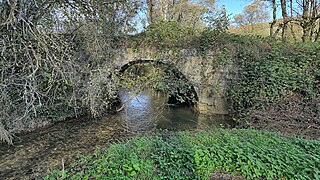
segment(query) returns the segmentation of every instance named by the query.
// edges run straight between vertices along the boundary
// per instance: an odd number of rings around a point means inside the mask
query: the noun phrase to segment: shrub
[[[175,21],[158,21],[149,26],[147,31],[146,32],[146,38],[145,43],[152,46],[156,47],[160,49],[169,49],[173,47],[180,47],[181,45],[185,45],[187,40],[192,37],[196,34],[196,30],[188,27],[183,26],[177,22]]]

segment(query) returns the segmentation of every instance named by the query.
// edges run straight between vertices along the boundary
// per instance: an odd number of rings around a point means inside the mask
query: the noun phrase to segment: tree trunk
[[[254,29],[254,25],[251,21],[250,23],[250,33],[253,33]]]
[[[165,0],[160,0],[160,5],[159,3],[160,7],[161,16],[163,19],[163,20],[167,21],[168,19],[168,14],[169,2]]]
[[[281,4],[282,13],[283,19],[282,34],[282,41],[285,42],[287,38],[286,35],[287,37],[286,31],[287,33],[287,28],[288,18],[286,4],[286,0],[280,0]]]
[[[154,4],[153,0],[147,0],[148,10],[148,14],[149,24],[152,24],[154,21],[153,16],[154,10],[153,9],[154,5],[153,2]]]
[[[159,14],[162,20],[163,18],[165,21],[164,13],[164,0],[159,0],[159,13],[161,14]]]
[[[317,39],[318,34],[317,30],[314,29],[317,28],[316,23],[320,18],[320,15],[318,14],[319,4],[318,0],[303,0],[302,8],[303,10],[302,18],[300,22],[300,24],[303,29],[302,42],[315,40],[316,37]]]
[[[315,14],[316,11],[315,6],[316,8],[314,0],[311,0],[310,5],[310,28],[309,41],[312,41],[313,39],[313,37],[314,31],[313,31],[315,27],[315,23],[313,23],[313,19],[314,19],[316,15]]]
[[[319,19],[318,30],[316,34],[314,42],[315,40],[315,42],[319,40],[320,34],[320,21]]]
[[[315,38],[314,42],[315,40],[315,42],[319,40],[320,34],[320,17],[319,19],[320,14],[318,10],[320,9],[320,2],[317,1],[316,5],[317,3],[316,11],[317,9],[316,14],[318,19],[315,21],[318,21],[318,28]]]
[[[293,0],[290,0],[290,17],[293,18]]]
[[[279,32],[283,27],[283,24],[279,24],[278,28],[277,29],[273,35],[271,36],[275,38],[276,38]]]
[[[316,22],[318,18],[317,15],[318,17],[318,10],[319,6],[317,0],[312,0],[311,5],[311,11],[312,9],[311,16],[311,23],[310,38],[311,42],[313,40],[315,40],[317,30],[316,29],[317,27]]]
[[[303,7],[303,12],[301,25],[303,29],[302,41],[305,42],[309,39],[308,37],[310,33],[311,27],[310,29],[309,20],[309,0],[303,0],[302,9]]]
[[[295,43],[296,41],[297,43],[297,38],[295,33],[294,30],[294,24],[291,20],[290,25],[291,34]]]
[[[167,2],[165,2],[164,7],[164,20],[169,20],[168,15],[168,14],[169,10],[168,12],[169,7],[169,3]]]
[[[272,0],[273,15],[273,20],[270,24],[270,35],[272,38],[273,34],[273,30],[274,26],[276,23],[276,17],[277,19],[276,14],[277,10],[276,1],[277,0]]]
[[[294,28],[294,23],[292,22],[293,18],[293,0],[290,0],[290,20],[291,18],[290,26],[291,34],[293,38],[294,42],[297,42],[296,33],[295,35]]]

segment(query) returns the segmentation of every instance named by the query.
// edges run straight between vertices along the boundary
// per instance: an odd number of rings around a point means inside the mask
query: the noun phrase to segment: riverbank
[[[287,95],[280,98],[274,103],[267,106],[262,109],[258,109],[252,110],[244,116],[240,117],[238,128],[250,128],[258,130],[265,130],[275,132],[279,132],[283,135],[290,137],[302,137],[307,139],[320,140],[320,98],[318,97],[307,101],[303,100],[303,96],[296,94],[290,94],[292,95]]]
[[[255,179],[259,178],[274,179],[288,178],[301,179],[319,179],[320,169],[319,170],[320,158],[320,141],[297,138],[287,138],[278,134],[262,131],[243,129],[218,129],[210,131],[186,132],[175,133],[168,131],[163,131],[151,136],[145,136],[134,138],[127,142],[112,144],[109,148],[103,147],[97,148],[94,154],[90,155],[84,156],[79,160],[58,171],[52,171],[50,175],[46,176],[46,180],[54,178],[63,179],[106,178],[121,179],[193,179],[200,178],[205,179],[216,178],[221,176],[232,177],[239,179]]]

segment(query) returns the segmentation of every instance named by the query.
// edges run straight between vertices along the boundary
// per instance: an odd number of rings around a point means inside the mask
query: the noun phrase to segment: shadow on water
[[[85,155],[94,150],[96,146],[105,146],[111,143],[120,141],[129,136],[139,133],[139,134],[152,131],[158,129],[167,129],[172,131],[202,129],[208,129],[222,126],[226,127],[234,124],[231,119],[224,115],[204,116],[199,115],[190,108],[186,107],[168,107],[167,102],[168,96],[164,94],[147,90],[135,95],[127,91],[121,91],[120,96],[122,103],[126,105],[121,112],[107,116],[97,120],[84,117],[77,119],[72,119],[62,122],[28,133],[19,134],[15,140],[14,145],[0,144],[0,179],[5,179],[9,178],[14,179],[25,177],[30,179],[40,177],[54,168],[61,168],[63,164],[67,164],[77,158],[77,155]]]

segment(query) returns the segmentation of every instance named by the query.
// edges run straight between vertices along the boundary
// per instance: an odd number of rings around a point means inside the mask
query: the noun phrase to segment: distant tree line
[[[151,24],[155,22],[160,20],[169,21],[176,21],[181,24],[185,26],[189,26],[193,28],[202,29],[206,27],[211,29],[226,30],[229,25],[229,20],[228,16],[224,7],[218,7],[215,0],[146,0],[147,8],[147,15],[148,23]]]

